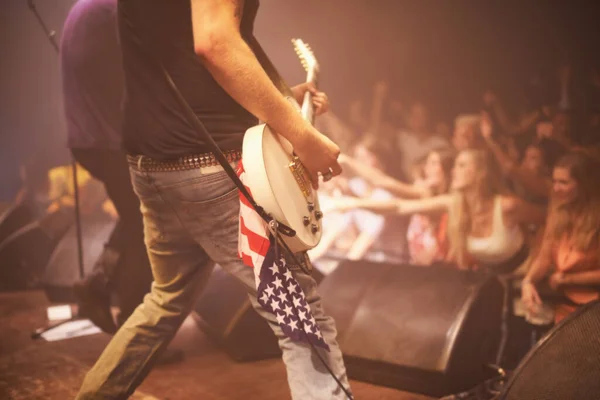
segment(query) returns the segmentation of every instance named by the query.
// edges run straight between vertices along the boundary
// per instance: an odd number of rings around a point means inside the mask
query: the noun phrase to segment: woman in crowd
[[[419,198],[440,195],[447,192],[450,184],[452,167],[454,160],[454,151],[446,149],[430,151],[425,158],[418,163],[418,171],[417,178],[413,184],[407,184],[384,174],[379,170],[374,170],[356,159],[342,157],[341,163],[350,170],[362,176],[373,186],[382,188],[401,198]],[[411,216],[406,235],[410,263],[417,265],[430,265],[435,262],[444,261],[447,249],[446,231],[447,225],[447,212],[435,215],[417,214]]]
[[[411,216],[407,231],[408,250],[411,264],[425,266],[444,261],[447,255],[448,246],[446,233],[448,221],[448,215],[445,211],[434,215],[417,213]],[[449,150],[434,151],[428,154],[422,166],[422,173],[415,183],[416,188],[428,188],[433,196],[437,196],[447,193],[450,186],[452,166],[454,162],[454,152]]]
[[[600,191],[593,171],[598,171],[599,165],[597,160],[582,151],[571,151],[560,159],[553,169],[553,188],[550,208],[541,247],[522,284],[522,299],[526,307],[532,312],[536,312],[543,305],[535,285],[550,273],[549,285],[560,296],[555,306],[555,322],[559,321],[580,305],[599,298],[600,282]]]
[[[507,193],[503,186],[498,169],[492,158],[484,150],[465,150],[458,153],[452,173],[451,193],[422,199],[412,200],[397,199],[384,201],[346,198],[342,201],[338,200],[337,207],[343,209],[364,208],[376,211],[407,215],[418,213],[438,213],[449,212],[448,229],[449,250],[448,259],[453,262],[461,269],[468,269],[478,266],[486,266],[494,268],[498,272],[506,272],[514,269],[526,259],[527,247],[521,225],[543,221],[545,214],[545,209],[526,202]]]

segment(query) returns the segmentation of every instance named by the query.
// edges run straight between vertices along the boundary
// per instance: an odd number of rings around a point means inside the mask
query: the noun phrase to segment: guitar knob
[[[310,201],[307,205],[308,209],[309,212],[313,212],[315,208],[315,207],[314,203],[310,203]]]
[[[317,210],[316,212],[315,210],[315,217],[318,221],[319,220],[323,217],[323,213],[321,211]]]
[[[312,224],[311,229],[312,233],[314,234],[318,232],[318,226],[316,224]]]
[[[304,216],[303,218],[303,222],[304,226],[308,226],[310,223],[310,218],[308,216]]]

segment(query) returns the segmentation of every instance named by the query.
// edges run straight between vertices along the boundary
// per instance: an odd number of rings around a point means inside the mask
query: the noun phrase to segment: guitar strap
[[[294,97],[293,92],[279,73],[254,36],[247,39],[248,46],[249,45],[263,69],[276,87],[284,96],[289,97]]]

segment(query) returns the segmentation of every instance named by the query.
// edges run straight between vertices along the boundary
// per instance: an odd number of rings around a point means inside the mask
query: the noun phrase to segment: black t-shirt
[[[244,131],[257,123],[257,119],[234,100],[223,90],[201,63],[194,51],[190,0],[118,0],[118,21],[126,85],[123,129],[124,147],[128,153],[145,155],[158,159],[169,159],[184,155],[211,151],[204,143],[199,133],[190,125],[159,67],[159,62],[165,67],[183,96],[210,133],[222,150],[241,149]],[[253,22],[258,8],[258,0],[245,1],[241,27],[242,35],[245,39],[252,37]]]

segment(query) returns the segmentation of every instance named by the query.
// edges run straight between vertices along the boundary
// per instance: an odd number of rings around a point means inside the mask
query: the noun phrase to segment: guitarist
[[[314,186],[318,186],[318,174],[328,180],[342,172],[338,163],[339,147],[304,120],[282,95],[270,78],[257,58],[263,54],[252,34],[253,24],[258,7],[258,0],[118,0],[118,19],[127,93],[124,109],[123,133],[125,149],[129,154],[131,180],[141,203],[145,229],[145,238],[154,278],[151,292],[117,332],[85,379],[77,399],[127,398],[146,376],[161,350],[166,346],[188,314],[210,275],[215,262],[239,279],[246,287],[256,311],[268,321],[279,341],[293,399],[341,399],[346,397],[335,381],[315,359],[312,349],[305,344],[292,341],[282,333],[273,315],[263,310],[257,303],[253,270],[243,265],[237,254],[239,201],[237,188],[188,124],[159,67],[159,62],[165,66],[187,101],[232,163],[239,161],[244,132],[260,119],[291,142],[297,154],[309,172]],[[314,278],[302,272],[296,272],[295,276],[303,290],[330,350],[321,354],[342,384],[348,387],[344,364],[337,344],[335,322],[324,314]],[[318,113],[327,110],[327,97],[320,92],[315,98]],[[299,99],[310,87],[302,85],[292,90]]]

